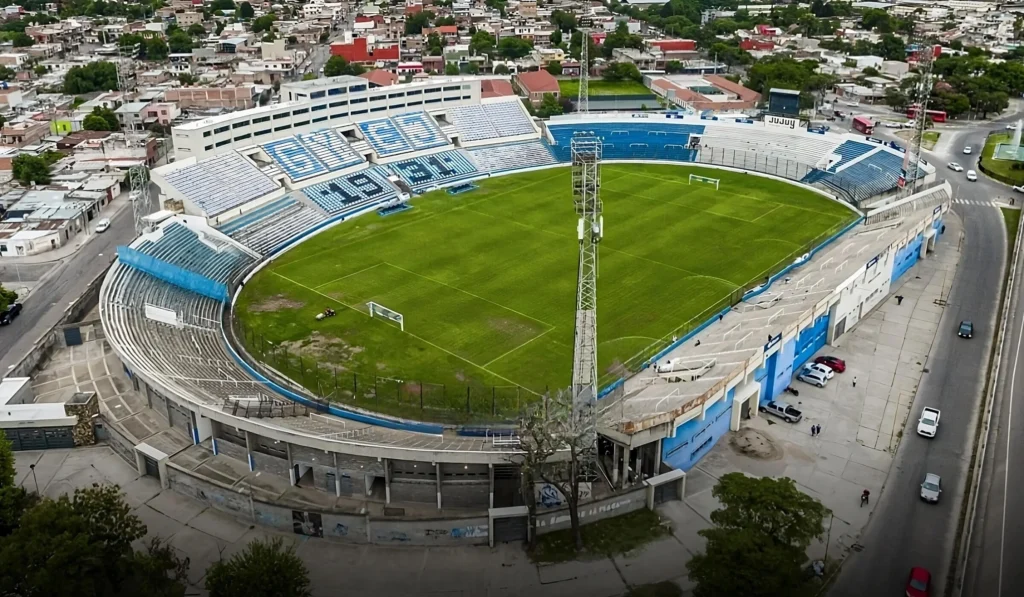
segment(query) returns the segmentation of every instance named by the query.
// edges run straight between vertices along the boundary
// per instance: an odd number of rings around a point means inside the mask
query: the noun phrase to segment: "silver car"
[[[828,380],[825,374],[820,371],[804,368],[797,377],[798,380],[821,388],[825,387]]]
[[[921,485],[920,495],[923,500],[930,503],[938,503],[941,492],[941,479],[938,475],[931,473],[927,473],[925,477],[924,481]]]

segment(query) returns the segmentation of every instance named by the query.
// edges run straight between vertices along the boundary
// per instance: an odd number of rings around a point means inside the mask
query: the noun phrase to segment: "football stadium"
[[[481,98],[481,78],[435,78],[379,88],[346,76],[282,84],[283,102],[183,124],[173,129],[176,161],[151,171],[162,208],[146,217],[143,233],[119,252],[99,291],[104,337],[151,408],[166,414],[171,430],[161,441],[132,442],[132,429],[116,430],[127,450],[167,486],[259,524],[291,531],[297,519],[321,536],[356,542],[481,543],[521,540],[529,528],[520,485],[521,441],[517,424],[526,408],[573,381],[582,239],[595,243],[598,468],[586,485],[584,517],[594,519],[680,498],[685,474],[724,436],[789,387],[794,374],[818,349],[840,337],[888,294],[889,285],[935,248],[953,192],[933,168],[894,143],[771,119],[688,111],[565,115],[538,121],[516,97]],[[592,234],[578,224],[576,139],[598,140],[589,180],[603,207]],[[559,495],[539,487],[541,533],[568,526]]]

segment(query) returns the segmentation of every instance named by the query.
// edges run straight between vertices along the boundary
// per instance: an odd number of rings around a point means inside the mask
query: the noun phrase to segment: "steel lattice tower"
[[[581,34],[580,65],[580,69],[579,88],[577,102],[576,111],[583,114],[589,113],[589,56],[590,32],[591,18],[585,15],[580,17],[579,22],[579,30]]]
[[[907,194],[912,194],[916,191],[921,174],[920,167],[920,161],[922,157],[922,143],[924,134],[927,129],[927,111],[932,89],[932,69],[934,57],[934,47],[923,38],[919,38],[917,69],[919,80],[915,90],[916,107],[912,138],[904,156],[903,170],[906,178],[913,177],[912,182],[906,180],[903,191]],[[911,152],[916,157],[915,163],[911,166],[910,160]]]
[[[597,298],[598,248],[603,232],[602,202],[600,198],[600,169],[602,153],[602,140],[593,136],[578,136],[571,140],[572,170],[572,181],[575,209],[578,216],[577,228],[579,243],[579,253],[572,386],[573,405],[578,415],[577,420],[586,428],[581,430],[596,439],[596,402],[598,389],[597,360]]]
[[[134,226],[136,235],[142,234],[144,227],[143,218],[151,212],[151,200],[148,188],[148,168],[144,165],[136,165],[129,168],[129,199],[132,203]],[[127,95],[133,86],[130,81],[134,68],[128,65],[134,64],[136,48],[118,47],[119,58],[116,68],[119,90],[123,93],[122,98],[127,104]],[[126,148],[135,147],[138,140],[136,136],[141,134],[142,138],[141,144],[145,145],[145,132],[135,130],[135,123],[133,121],[123,130]],[[125,58],[129,59],[127,64]]]

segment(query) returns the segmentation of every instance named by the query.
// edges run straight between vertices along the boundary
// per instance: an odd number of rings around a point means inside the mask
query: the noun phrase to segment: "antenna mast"
[[[140,235],[144,229],[144,218],[152,211],[151,200],[148,190],[148,170],[143,157],[143,163],[130,166],[129,171],[129,199],[132,204],[135,234]],[[131,78],[134,74],[133,62],[137,53],[138,49],[137,45],[130,47],[118,46],[117,78],[119,90],[122,94],[122,99],[126,104],[128,94],[134,87],[131,82]],[[123,130],[126,149],[131,156],[131,149],[137,146],[142,147],[144,157],[146,143],[144,131],[136,130],[136,120],[132,118]]]
[[[915,21],[915,37],[917,37],[917,69],[919,80],[915,90],[916,109],[914,117],[912,138],[909,146],[905,152],[902,170],[903,190],[908,194],[913,194],[917,189],[921,174],[922,144],[928,121],[927,113],[932,87],[932,69],[934,57],[934,46],[916,35],[917,25]],[[912,152],[914,156],[914,163],[910,164]]]
[[[585,15],[580,18],[579,24],[581,35],[580,66],[579,88],[577,106],[577,112],[584,114],[589,113],[589,47],[590,41],[589,34],[592,21],[590,15]]]

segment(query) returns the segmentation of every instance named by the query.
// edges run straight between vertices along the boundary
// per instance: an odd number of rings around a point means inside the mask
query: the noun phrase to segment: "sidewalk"
[[[804,421],[794,426],[768,415],[745,421],[740,432],[728,434],[687,476],[685,501],[663,504],[657,511],[672,524],[672,534],[628,556],[544,566],[533,565],[517,544],[493,548],[413,548],[352,545],[294,535],[280,535],[295,546],[310,570],[314,596],[333,596],[339,591],[392,595],[536,597],[578,595],[613,597],[625,594],[631,586],[672,580],[690,594],[685,563],[705,546],[697,531],[710,526],[710,514],[719,506],[711,492],[718,477],[730,472],[793,478],[802,490],[822,501],[834,514],[827,524],[826,540],[811,546],[811,558],[843,558],[854,546],[881,492],[937,330],[937,323],[958,262],[961,221],[951,213],[945,235],[930,258],[914,266],[891,291],[906,297],[901,306],[891,296],[826,353],[846,359],[849,368],[822,389],[797,383],[800,394],[791,401],[806,413]],[[161,490],[157,479],[141,477],[107,446],[80,449],[16,453],[17,482],[53,496],[95,483],[118,483],[126,493],[128,502],[153,535],[162,537],[191,560],[190,581],[200,588],[206,568],[220,557],[229,558],[253,539],[277,534],[236,519],[182,495]],[[123,383],[115,366],[100,380],[87,375],[89,383]],[[872,492],[872,505],[860,508],[858,496],[865,487]],[[809,427],[821,424],[821,435],[812,439]],[[34,479],[30,472],[31,463],[36,464]],[[74,376],[76,386],[85,379]]]

